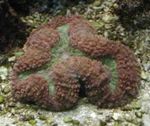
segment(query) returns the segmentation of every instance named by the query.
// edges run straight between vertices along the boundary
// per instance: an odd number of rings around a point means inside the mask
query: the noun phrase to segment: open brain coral
[[[11,74],[11,78],[13,97],[20,101],[35,103],[45,108],[55,111],[60,111],[68,109],[76,105],[80,97],[86,96],[90,103],[97,105],[99,107],[109,107],[118,106],[126,103],[128,99],[133,98],[137,95],[140,82],[140,68],[136,59],[133,53],[129,48],[125,46],[120,43],[117,43],[97,35],[96,30],[85,20],[79,16],[73,16],[69,17],[59,17],[55,18],[48,23],[40,27],[36,30],[32,32],[24,46],[24,54],[18,58],[16,62],[13,67]]]

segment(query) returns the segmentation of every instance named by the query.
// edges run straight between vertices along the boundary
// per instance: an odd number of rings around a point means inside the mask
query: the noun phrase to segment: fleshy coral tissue
[[[98,106],[107,108],[121,106],[125,104],[135,97],[138,93],[138,89],[140,85],[140,67],[134,54],[130,49],[121,43],[112,41],[105,38],[97,34],[96,30],[92,27],[90,23],[81,17],[79,16],[71,16],[69,17],[57,17],[53,19],[46,24],[33,31],[28,38],[23,48],[24,54],[17,59],[10,74],[10,78],[12,87],[12,93],[15,99],[19,101],[26,102],[31,102],[36,104],[44,108],[49,109],[53,111],[61,111],[69,109],[76,105],[80,97],[87,97],[89,102]]]

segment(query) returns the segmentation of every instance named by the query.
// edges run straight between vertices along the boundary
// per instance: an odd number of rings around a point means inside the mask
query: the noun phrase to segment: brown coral
[[[119,43],[116,43],[97,35],[95,30],[87,21],[77,15],[72,17],[58,17],[47,24],[43,26],[32,32],[25,45],[24,46],[24,55],[19,58],[14,65],[11,77],[12,83],[13,94],[16,99],[21,101],[34,102],[44,107],[52,110],[59,111],[71,108],[76,104],[81,94],[87,97],[91,103],[95,104],[99,106],[118,106],[120,101],[121,104],[128,99],[129,95],[134,97],[137,93],[137,89],[139,85],[139,74],[140,69],[136,59],[132,51],[127,47]],[[69,24],[68,38],[69,37],[71,46],[80,50],[84,52],[92,58],[95,59],[91,59],[84,57],[71,57],[57,63],[50,69],[48,65],[45,71],[35,72],[37,68],[41,68],[41,66],[45,65],[49,60],[50,62],[51,51],[50,51],[55,44],[61,38],[59,34],[56,29],[60,26],[64,25]],[[112,90],[109,83],[110,83],[112,77],[110,74],[110,70],[101,64],[98,60],[104,56],[113,58],[117,65],[116,67],[118,76],[115,89]],[[32,74],[25,78],[21,78],[20,75],[23,71],[32,70],[33,70]]]

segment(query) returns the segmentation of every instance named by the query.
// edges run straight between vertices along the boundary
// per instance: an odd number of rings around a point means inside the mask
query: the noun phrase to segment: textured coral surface
[[[114,42],[105,38],[101,36],[97,35],[96,31],[87,21],[82,18],[78,16],[73,16],[71,17],[59,17],[55,18],[48,23],[40,27],[36,30],[32,32],[24,46],[24,55],[18,58],[15,64],[11,73],[11,77],[12,87],[13,96],[18,100],[25,102],[32,102],[37,104],[45,108],[56,111],[60,111],[64,110],[69,109],[77,104],[80,96],[86,96],[91,103],[95,104],[99,107],[110,107],[122,105],[126,103],[129,99],[133,98],[138,95],[138,90],[140,79],[140,68],[136,59],[133,53],[129,48],[118,42]]]

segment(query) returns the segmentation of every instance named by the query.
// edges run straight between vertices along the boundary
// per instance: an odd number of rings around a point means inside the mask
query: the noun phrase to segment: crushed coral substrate
[[[88,21],[79,16],[72,16],[70,17],[57,17],[50,21],[46,24],[33,31],[28,38],[23,48],[24,54],[18,58],[16,62],[10,75],[12,88],[12,91],[14,98],[20,101],[38,104],[39,106],[55,111],[59,111],[66,110],[71,108],[77,104],[80,97],[87,97],[90,103],[97,105],[99,107],[114,107],[118,106],[123,105],[133,98],[138,95],[138,88],[140,84],[140,67],[138,63],[136,58],[131,50],[127,47],[119,42],[115,42],[107,39],[97,34],[95,29],[91,25]]]

